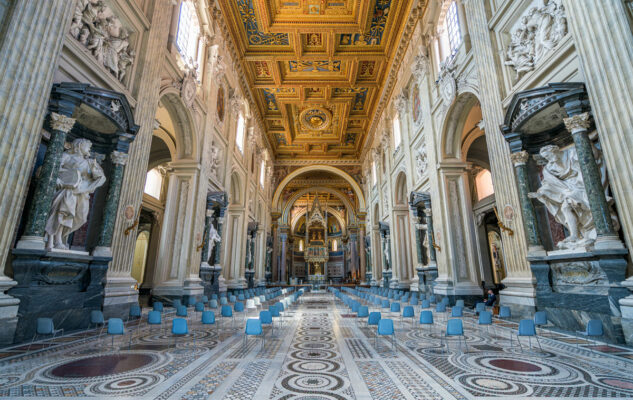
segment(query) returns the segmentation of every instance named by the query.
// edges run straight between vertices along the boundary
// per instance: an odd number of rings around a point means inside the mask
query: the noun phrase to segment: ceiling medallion
[[[310,107],[303,110],[300,115],[300,122],[302,126],[306,129],[313,131],[319,131],[327,129],[331,124],[332,120],[332,116],[330,111],[322,107]]]

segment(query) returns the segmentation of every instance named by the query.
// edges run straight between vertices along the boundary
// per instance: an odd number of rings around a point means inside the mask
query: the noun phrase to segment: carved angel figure
[[[62,157],[61,164],[57,179],[57,192],[52,204],[45,230],[48,248],[68,249],[66,242],[69,235],[80,228],[87,221],[90,204],[90,196],[96,189],[104,184],[106,180],[103,170],[97,161],[90,157],[91,142],[86,139],[75,139],[72,143],[71,149],[65,152]]]

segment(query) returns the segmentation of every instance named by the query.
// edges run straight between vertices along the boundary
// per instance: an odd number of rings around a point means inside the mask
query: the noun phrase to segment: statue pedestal
[[[626,308],[630,301],[625,299],[630,293],[622,283],[625,279],[627,264],[627,249],[602,250],[596,249],[587,252],[573,253],[548,252],[546,256],[527,255],[536,283],[536,309],[548,311],[548,319],[555,325],[567,330],[583,330],[588,319],[601,319],[605,328],[605,337],[608,341],[623,343],[625,339],[623,332],[625,328],[621,321],[626,310],[620,310],[616,307],[623,299]]]
[[[18,313],[20,317],[15,330],[15,342],[30,340],[34,334],[37,318],[44,317],[52,318],[57,329],[73,330],[87,328],[91,310],[101,310],[104,299],[107,267],[111,259],[67,252],[48,252],[37,250],[14,249],[12,266],[16,285],[8,291],[9,295],[19,300]],[[11,300],[3,300],[11,304]],[[6,309],[11,311],[11,306]],[[11,321],[9,311],[8,316]]]

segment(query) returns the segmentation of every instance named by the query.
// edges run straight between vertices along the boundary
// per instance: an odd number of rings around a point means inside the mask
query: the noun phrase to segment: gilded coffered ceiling
[[[358,159],[406,20],[412,0],[218,0],[225,17],[248,81],[264,121],[264,127],[278,159]]]

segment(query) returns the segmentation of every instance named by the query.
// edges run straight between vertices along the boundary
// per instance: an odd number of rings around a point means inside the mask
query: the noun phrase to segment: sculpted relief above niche
[[[511,66],[514,70],[518,79],[524,74],[534,69],[546,53],[557,45],[567,33],[568,29],[564,6],[553,0],[538,0],[536,6],[530,8],[515,25],[510,31],[511,41],[507,48],[505,64]]]
[[[134,50],[130,48],[130,32],[123,25],[120,20],[102,0],[79,0],[75,10],[69,33],[74,38],[89,51],[99,64],[103,65],[118,81],[123,82],[129,71],[136,55]]]

